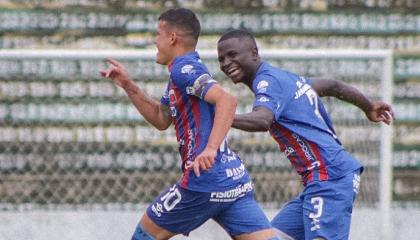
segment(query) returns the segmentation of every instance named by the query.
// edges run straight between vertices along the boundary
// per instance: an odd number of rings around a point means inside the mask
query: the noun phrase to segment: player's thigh
[[[210,202],[209,204],[210,193],[193,192],[182,188],[179,185],[175,184],[160,194],[147,209],[146,214],[145,221],[153,223],[160,228],[153,228],[158,230],[162,229],[172,234],[181,234],[188,235],[193,230],[200,226],[212,216],[214,211],[219,211]]]
[[[351,217],[353,207],[353,203],[357,193],[355,182],[358,178],[356,173],[351,173],[337,180],[312,183],[305,188],[304,192],[305,194],[303,206],[304,215],[305,235],[306,239],[310,239],[321,238],[335,240],[343,240],[348,239],[350,229]]]
[[[230,203],[228,207],[215,216],[214,219],[217,222],[226,230],[228,234],[236,239],[270,239],[263,236],[274,236],[276,235],[275,231],[271,228],[271,224],[260,206],[256,201],[253,196],[253,192],[248,192],[245,196],[241,197]]]
[[[271,223],[274,228],[278,229],[281,233],[286,235],[289,239],[300,240],[305,240],[305,235],[303,217],[303,202],[300,197],[296,197],[296,198],[288,202],[282,207],[277,215],[272,219]]]

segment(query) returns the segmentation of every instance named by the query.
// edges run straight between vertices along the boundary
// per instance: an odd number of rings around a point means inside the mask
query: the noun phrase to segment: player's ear
[[[173,45],[176,43],[178,36],[176,32],[174,30],[173,33],[172,31],[170,35],[169,39],[170,37],[169,41],[170,39],[170,44]]]
[[[258,48],[257,47],[253,47],[252,50],[252,54],[253,60],[258,60],[259,58]]]

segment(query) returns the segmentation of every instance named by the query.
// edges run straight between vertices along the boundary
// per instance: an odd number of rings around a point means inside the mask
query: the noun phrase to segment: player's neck
[[[252,69],[252,73],[254,73],[249,75],[245,78],[244,82],[246,86],[247,85],[252,91],[253,82],[262,63],[263,62],[259,60],[251,67]]]
[[[181,56],[194,51],[196,50],[195,47],[196,46],[179,46],[181,47],[174,48],[173,54],[173,58],[172,60],[179,56]]]

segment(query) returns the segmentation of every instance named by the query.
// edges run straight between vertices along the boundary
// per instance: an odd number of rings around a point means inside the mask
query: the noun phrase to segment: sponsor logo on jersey
[[[191,128],[193,129],[188,129],[185,133],[185,138],[179,139],[178,141],[179,145],[186,149],[186,155],[188,160],[186,161],[184,166],[186,170],[192,166],[193,154],[194,148],[195,146],[196,130],[195,128]]]
[[[267,81],[265,80],[263,80],[259,82],[257,86],[258,93],[265,93],[267,89],[267,88],[269,85]]]
[[[181,73],[191,75],[191,74],[195,74],[196,71],[193,66],[188,64],[189,65],[184,65],[181,69]]]
[[[314,168],[319,166],[320,165],[319,161],[317,161],[312,154],[312,153],[307,144],[301,137],[293,133],[292,135],[296,140],[301,149],[304,153],[305,156],[308,160],[312,162],[311,167],[308,168],[308,170],[310,170]]]
[[[236,180],[244,176],[245,174],[245,168],[242,162],[240,166],[235,168],[231,168],[225,169],[226,175],[229,178],[233,178],[231,179]]]
[[[222,163],[226,163],[237,160],[239,159],[235,153],[236,152],[231,151],[228,145],[227,139],[225,137],[225,139],[221,144],[219,148],[219,151],[221,154],[222,155],[220,160]]]
[[[223,163],[226,163],[237,160],[238,159],[235,153],[233,152],[229,152],[231,153],[222,153],[222,156],[220,161]]]
[[[257,100],[260,102],[269,102],[270,100],[266,97],[262,96],[264,97],[261,97]]]
[[[214,202],[230,202],[234,201],[239,198],[244,196],[247,192],[251,192],[253,189],[252,182],[246,182],[248,183],[238,185],[238,186],[232,189],[226,191],[220,192],[213,192],[212,191],[211,196],[209,201]]]
[[[191,129],[188,129],[186,138],[188,139],[187,151],[187,155],[188,159],[192,159],[193,152],[195,144],[195,139],[196,135],[195,132],[195,128]]]
[[[153,212],[154,212],[157,217],[161,217],[161,216],[163,212],[163,205],[160,203],[155,203],[151,208]]]

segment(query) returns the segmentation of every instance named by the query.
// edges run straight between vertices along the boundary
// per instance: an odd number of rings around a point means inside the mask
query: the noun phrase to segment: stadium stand
[[[393,165],[393,199],[400,204],[420,203],[420,2],[409,0],[344,1],[336,0],[240,1],[206,0],[201,1],[183,0],[138,1],[132,0],[88,0],[66,1],[6,0],[0,2],[0,49],[153,49],[153,32],[158,11],[166,7],[181,6],[195,8],[199,13],[203,27],[203,36],[198,44],[201,49],[215,49],[219,34],[231,27],[243,27],[257,34],[258,43],[263,49],[328,48],[392,49],[396,51],[394,62],[394,105],[397,119],[395,123]],[[91,73],[102,67],[103,63],[88,61],[61,62],[57,60],[33,61],[12,61],[0,59],[0,172],[2,176],[0,184],[0,201],[5,207],[18,203],[32,203],[47,207],[57,204],[93,204],[149,202],[157,192],[178,176],[176,148],[171,135],[157,133],[149,128],[139,117],[121,92]],[[233,131],[231,138],[237,151],[253,160],[248,164],[259,190],[258,200],[268,203],[292,198],[300,191],[300,184],[297,176],[289,171],[286,160],[275,155],[276,146],[269,139],[256,134],[243,143],[244,134]],[[143,86],[155,96],[160,96],[166,75],[166,70],[149,61],[141,64],[132,63],[131,69]],[[358,149],[357,139],[363,131],[341,129],[342,138],[350,149]],[[374,202],[375,185],[363,190],[367,204]],[[374,83],[363,90],[372,94],[377,91]],[[372,137],[371,145],[376,145],[374,132],[362,138]],[[352,83],[361,84],[364,73]],[[344,106],[342,111],[356,111]],[[358,66],[348,66],[350,72]],[[278,187],[274,182],[281,183],[282,191]]]

